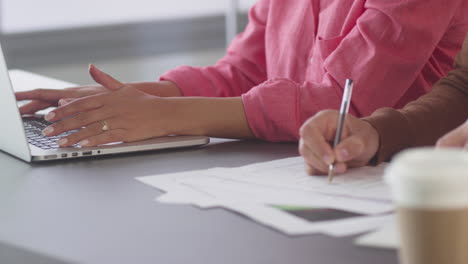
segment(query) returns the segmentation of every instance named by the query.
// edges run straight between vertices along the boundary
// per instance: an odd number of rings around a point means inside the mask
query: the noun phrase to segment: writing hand
[[[334,150],[331,145],[337,129],[337,123],[339,116],[339,112],[332,110],[326,110],[318,113],[304,123],[300,130],[301,138],[299,144],[299,151],[304,158],[307,172],[311,175],[323,174],[328,171],[328,165],[336,161],[335,170],[336,173],[344,173],[348,168],[364,166],[374,157],[377,152],[379,145],[379,137],[377,131],[367,122],[359,119],[350,115],[346,117],[340,144]]]

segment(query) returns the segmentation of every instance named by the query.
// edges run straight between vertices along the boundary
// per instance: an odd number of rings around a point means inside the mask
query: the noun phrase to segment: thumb
[[[354,160],[360,160],[362,159],[365,152],[365,144],[363,139],[356,136],[350,136],[342,141],[335,149],[335,154],[338,162],[346,162]]]
[[[103,72],[93,65],[91,63],[89,66],[89,73],[96,83],[97,83],[103,86],[112,91],[114,91],[118,90],[124,86],[126,86],[125,85],[108,74]]]

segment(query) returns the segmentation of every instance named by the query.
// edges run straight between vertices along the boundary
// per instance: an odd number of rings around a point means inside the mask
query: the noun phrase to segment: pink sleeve
[[[298,133],[300,125],[308,118],[323,109],[339,109],[345,78],[352,78],[355,83],[350,112],[357,116],[364,116],[383,106],[396,106],[398,102],[416,80],[448,28],[459,1],[423,0],[410,0],[392,1],[368,0],[365,7],[366,11],[359,17],[355,25],[341,37],[330,39],[318,39],[316,45],[325,61],[312,71],[324,72],[321,82],[307,82],[299,84],[283,79],[271,80],[252,89],[242,97],[250,127],[257,137],[271,141],[297,141],[299,137]],[[433,10],[444,10],[439,13]]]
[[[239,96],[259,84],[266,80],[265,36],[266,22],[270,0],[261,0],[249,11],[249,23],[244,32],[238,35],[233,41],[227,51],[227,55],[218,62],[215,66],[205,67],[198,67],[182,66],[168,72],[161,76],[160,80],[169,80],[177,84],[184,96],[226,97],[230,97]]]

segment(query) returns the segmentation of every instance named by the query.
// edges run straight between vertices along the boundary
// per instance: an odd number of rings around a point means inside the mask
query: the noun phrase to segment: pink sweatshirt
[[[299,128],[306,119],[323,109],[339,109],[346,77],[355,81],[350,112],[356,116],[367,116],[377,109],[386,106],[399,108],[429,91],[433,83],[445,75],[452,67],[454,56],[460,49],[468,28],[468,1],[462,0],[261,0],[250,10],[248,27],[231,44],[226,55],[214,66],[197,68],[186,66],[179,67],[163,75],[160,79],[174,81],[185,96],[230,97],[241,96],[250,128],[258,138],[273,141],[297,141]]]

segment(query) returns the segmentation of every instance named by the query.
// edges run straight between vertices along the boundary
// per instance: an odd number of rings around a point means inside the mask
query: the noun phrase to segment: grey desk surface
[[[203,147],[72,161],[30,165],[0,152],[0,263],[7,263],[148,263],[272,263],[363,264],[368,263],[397,264],[396,252],[390,251],[355,247],[352,243],[353,237],[335,238],[319,235],[289,237],[271,229],[262,226],[240,215],[221,209],[202,210],[191,206],[160,205],[153,200],[160,192],[135,180],[133,177],[219,166],[235,166],[298,155],[294,144],[275,144],[252,141],[235,141],[215,140],[209,145]]]

